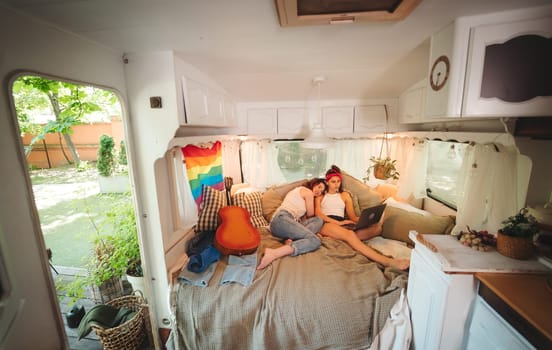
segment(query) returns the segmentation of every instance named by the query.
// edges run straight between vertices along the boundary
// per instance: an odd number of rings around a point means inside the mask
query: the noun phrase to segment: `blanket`
[[[406,272],[383,267],[358,254],[343,242],[324,237],[321,246],[317,251],[294,257],[285,257],[274,262],[264,270],[257,271],[252,282],[248,287],[235,283],[221,286],[220,282],[227,263],[225,259],[220,261],[208,287],[204,288],[187,285],[178,285],[174,291],[174,300],[172,311],[176,319],[176,324],[167,345],[169,349],[261,349],[265,348],[354,349],[368,348],[376,334],[383,326],[392,307],[399,298],[401,289],[405,288],[408,276]],[[266,230],[261,229],[261,245],[257,252],[259,259],[265,247],[276,247],[282,244]]]

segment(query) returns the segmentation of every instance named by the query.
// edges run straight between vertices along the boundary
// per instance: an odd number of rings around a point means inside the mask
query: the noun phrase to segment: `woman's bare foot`
[[[290,244],[294,241],[290,239],[286,239],[284,242],[285,245],[292,245]]]
[[[410,264],[410,260],[408,259],[391,259],[390,264],[389,262],[389,267],[392,267],[397,269],[404,270],[408,269]]]
[[[263,269],[270,264],[275,260],[279,258],[287,255],[291,255],[294,251],[293,246],[286,244],[276,249],[269,248],[265,248],[264,254],[260,262],[257,267],[257,271]]]

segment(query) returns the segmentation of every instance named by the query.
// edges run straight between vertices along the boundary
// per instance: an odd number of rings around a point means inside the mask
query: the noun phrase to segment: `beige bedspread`
[[[237,283],[219,286],[226,263],[225,258],[219,264],[207,288],[180,284],[176,290],[176,304],[173,311],[176,317],[176,327],[172,332],[169,346],[178,349],[361,349],[368,348],[373,338],[382,327],[392,306],[399,297],[401,288],[406,287],[407,273],[388,268],[384,269],[379,265],[354,252],[346,243],[323,237],[322,245],[317,251],[299,256],[280,259],[267,268],[256,273],[252,285],[245,287]],[[282,244],[263,229],[262,242],[258,252],[259,258],[265,246],[274,247]]]

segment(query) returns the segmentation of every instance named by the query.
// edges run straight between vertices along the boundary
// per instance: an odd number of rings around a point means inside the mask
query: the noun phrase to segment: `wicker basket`
[[[523,260],[528,259],[532,257],[534,253],[534,246],[533,241],[531,237],[516,237],[505,235],[500,231],[498,231],[497,236],[497,251],[503,255],[511,258]]]
[[[92,327],[100,339],[104,350],[135,350],[139,348],[146,334],[145,323],[145,318],[147,310],[147,305],[145,305],[142,297],[138,295],[129,295],[114,299],[105,304],[118,308],[127,307],[137,312],[133,318],[116,327],[105,329],[92,324]]]

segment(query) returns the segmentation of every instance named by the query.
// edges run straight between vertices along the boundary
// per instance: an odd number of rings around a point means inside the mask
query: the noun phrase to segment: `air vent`
[[[275,0],[281,27],[292,26],[318,25],[342,23],[350,23],[372,21],[398,21],[407,17],[422,0],[378,0],[374,1],[364,0],[351,0],[347,1],[339,0]]]

